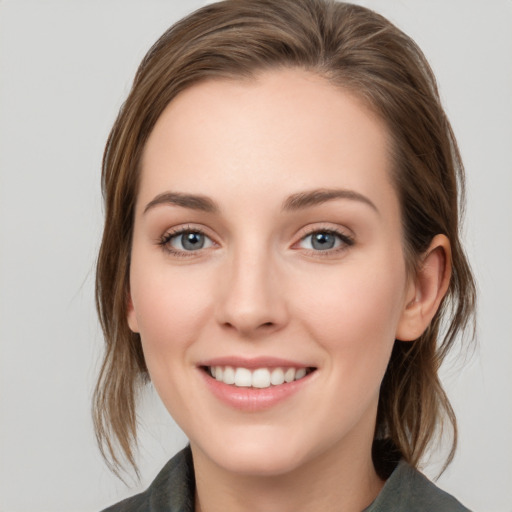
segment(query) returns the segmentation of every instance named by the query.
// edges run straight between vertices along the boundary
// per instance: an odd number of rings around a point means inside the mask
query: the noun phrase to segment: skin
[[[417,276],[407,276],[403,252],[399,202],[391,181],[388,135],[385,125],[352,95],[303,70],[268,71],[249,81],[210,80],[187,89],[170,103],[155,126],[144,151],[134,227],[130,279],[129,327],[140,334],[150,377],[165,406],[190,439],[197,482],[197,511],[296,511],[331,510],[360,511],[372,502],[384,484],[375,473],[371,456],[379,389],[395,339],[414,340],[426,329],[449,283],[449,241],[443,236],[435,237]],[[252,357],[269,356],[299,361],[317,369],[297,393],[267,410],[250,412],[228,406],[208,391],[199,363],[208,359],[227,356]],[[290,195],[316,190],[347,190],[366,198],[339,197],[296,209],[282,209]],[[206,196],[216,203],[218,211],[206,211],[166,202],[149,203],[168,192]],[[336,247],[323,251],[313,248],[310,232],[336,231],[353,241],[349,244],[336,236]],[[202,231],[208,236],[203,249],[184,251],[179,234],[169,239],[179,229]]]

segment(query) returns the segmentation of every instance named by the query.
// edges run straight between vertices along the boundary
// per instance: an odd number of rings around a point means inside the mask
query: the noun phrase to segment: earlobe
[[[413,341],[420,337],[427,328],[437,311],[448,289],[451,276],[451,249],[449,239],[444,235],[436,235],[422,258],[418,272],[410,284],[405,305],[397,328],[396,339],[403,341]]]
[[[128,293],[127,300],[127,322],[129,327],[131,331],[135,333],[139,333],[139,331],[138,324],[132,299],[131,300],[131,295],[132,294]]]

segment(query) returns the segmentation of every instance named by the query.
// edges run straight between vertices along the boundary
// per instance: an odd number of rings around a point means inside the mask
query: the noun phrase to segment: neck
[[[311,512],[321,510],[342,510],[346,512],[360,512],[370,504],[381,490],[383,483],[375,472],[371,456],[371,443],[351,442],[339,447],[332,447],[328,452],[318,455],[299,467],[285,474],[261,476],[234,474],[219,467],[200,450],[192,445],[196,482],[196,512]]]

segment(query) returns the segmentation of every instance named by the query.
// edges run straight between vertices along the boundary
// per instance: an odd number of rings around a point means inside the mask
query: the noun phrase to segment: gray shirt
[[[125,500],[104,510],[103,512],[194,512],[194,503],[195,485],[191,449],[187,447],[170,460],[157,476],[147,490],[142,493]],[[362,512],[468,512],[470,511],[454,498],[437,487],[418,471],[402,460],[390,475],[381,491],[373,503]]]

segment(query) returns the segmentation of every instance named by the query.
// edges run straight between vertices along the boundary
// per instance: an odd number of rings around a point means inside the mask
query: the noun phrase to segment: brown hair
[[[138,191],[139,163],[146,140],[165,107],[181,91],[197,82],[220,77],[233,78],[250,77],[264,69],[280,67],[299,67],[318,74],[337,86],[356,93],[387,124],[393,143],[394,181],[402,208],[404,252],[409,271],[414,272],[423,253],[435,235],[442,233],[450,239],[452,252],[452,276],[448,292],[430,326],[418,340],[409,343],[396,341],[381,388],[375,438],[387,440],[405,460],[416,466],[446,417],[453,428],[453,443],[447,462],[453,457],[457,434],[455,416],[438,377],[439,366],[460,332],[470,325],[475,303],[474,281],[459,239],[459,205],[463,205],[464,183],[463,167],[453,132],[441,106],[434,76],[423,54],[412,40],[383,17],[363,7],[324,0],[229,0],[201,8],[167,30],[145,56],[136,74],[131,92],[121,109],[107,141],[103,162],[102,187],[105,203],[105,226],[97,265],[96,286],[97,307],[106,342],[106,350],[94,396],[94,419],[97,438],[103,455],[116,474],[123,465],[117,449],[136,470],[133,447],[136,442],[136,395],[140,386],[148,377],[139,335],[131,332],[127,324],[127,300],[134,207]]]

